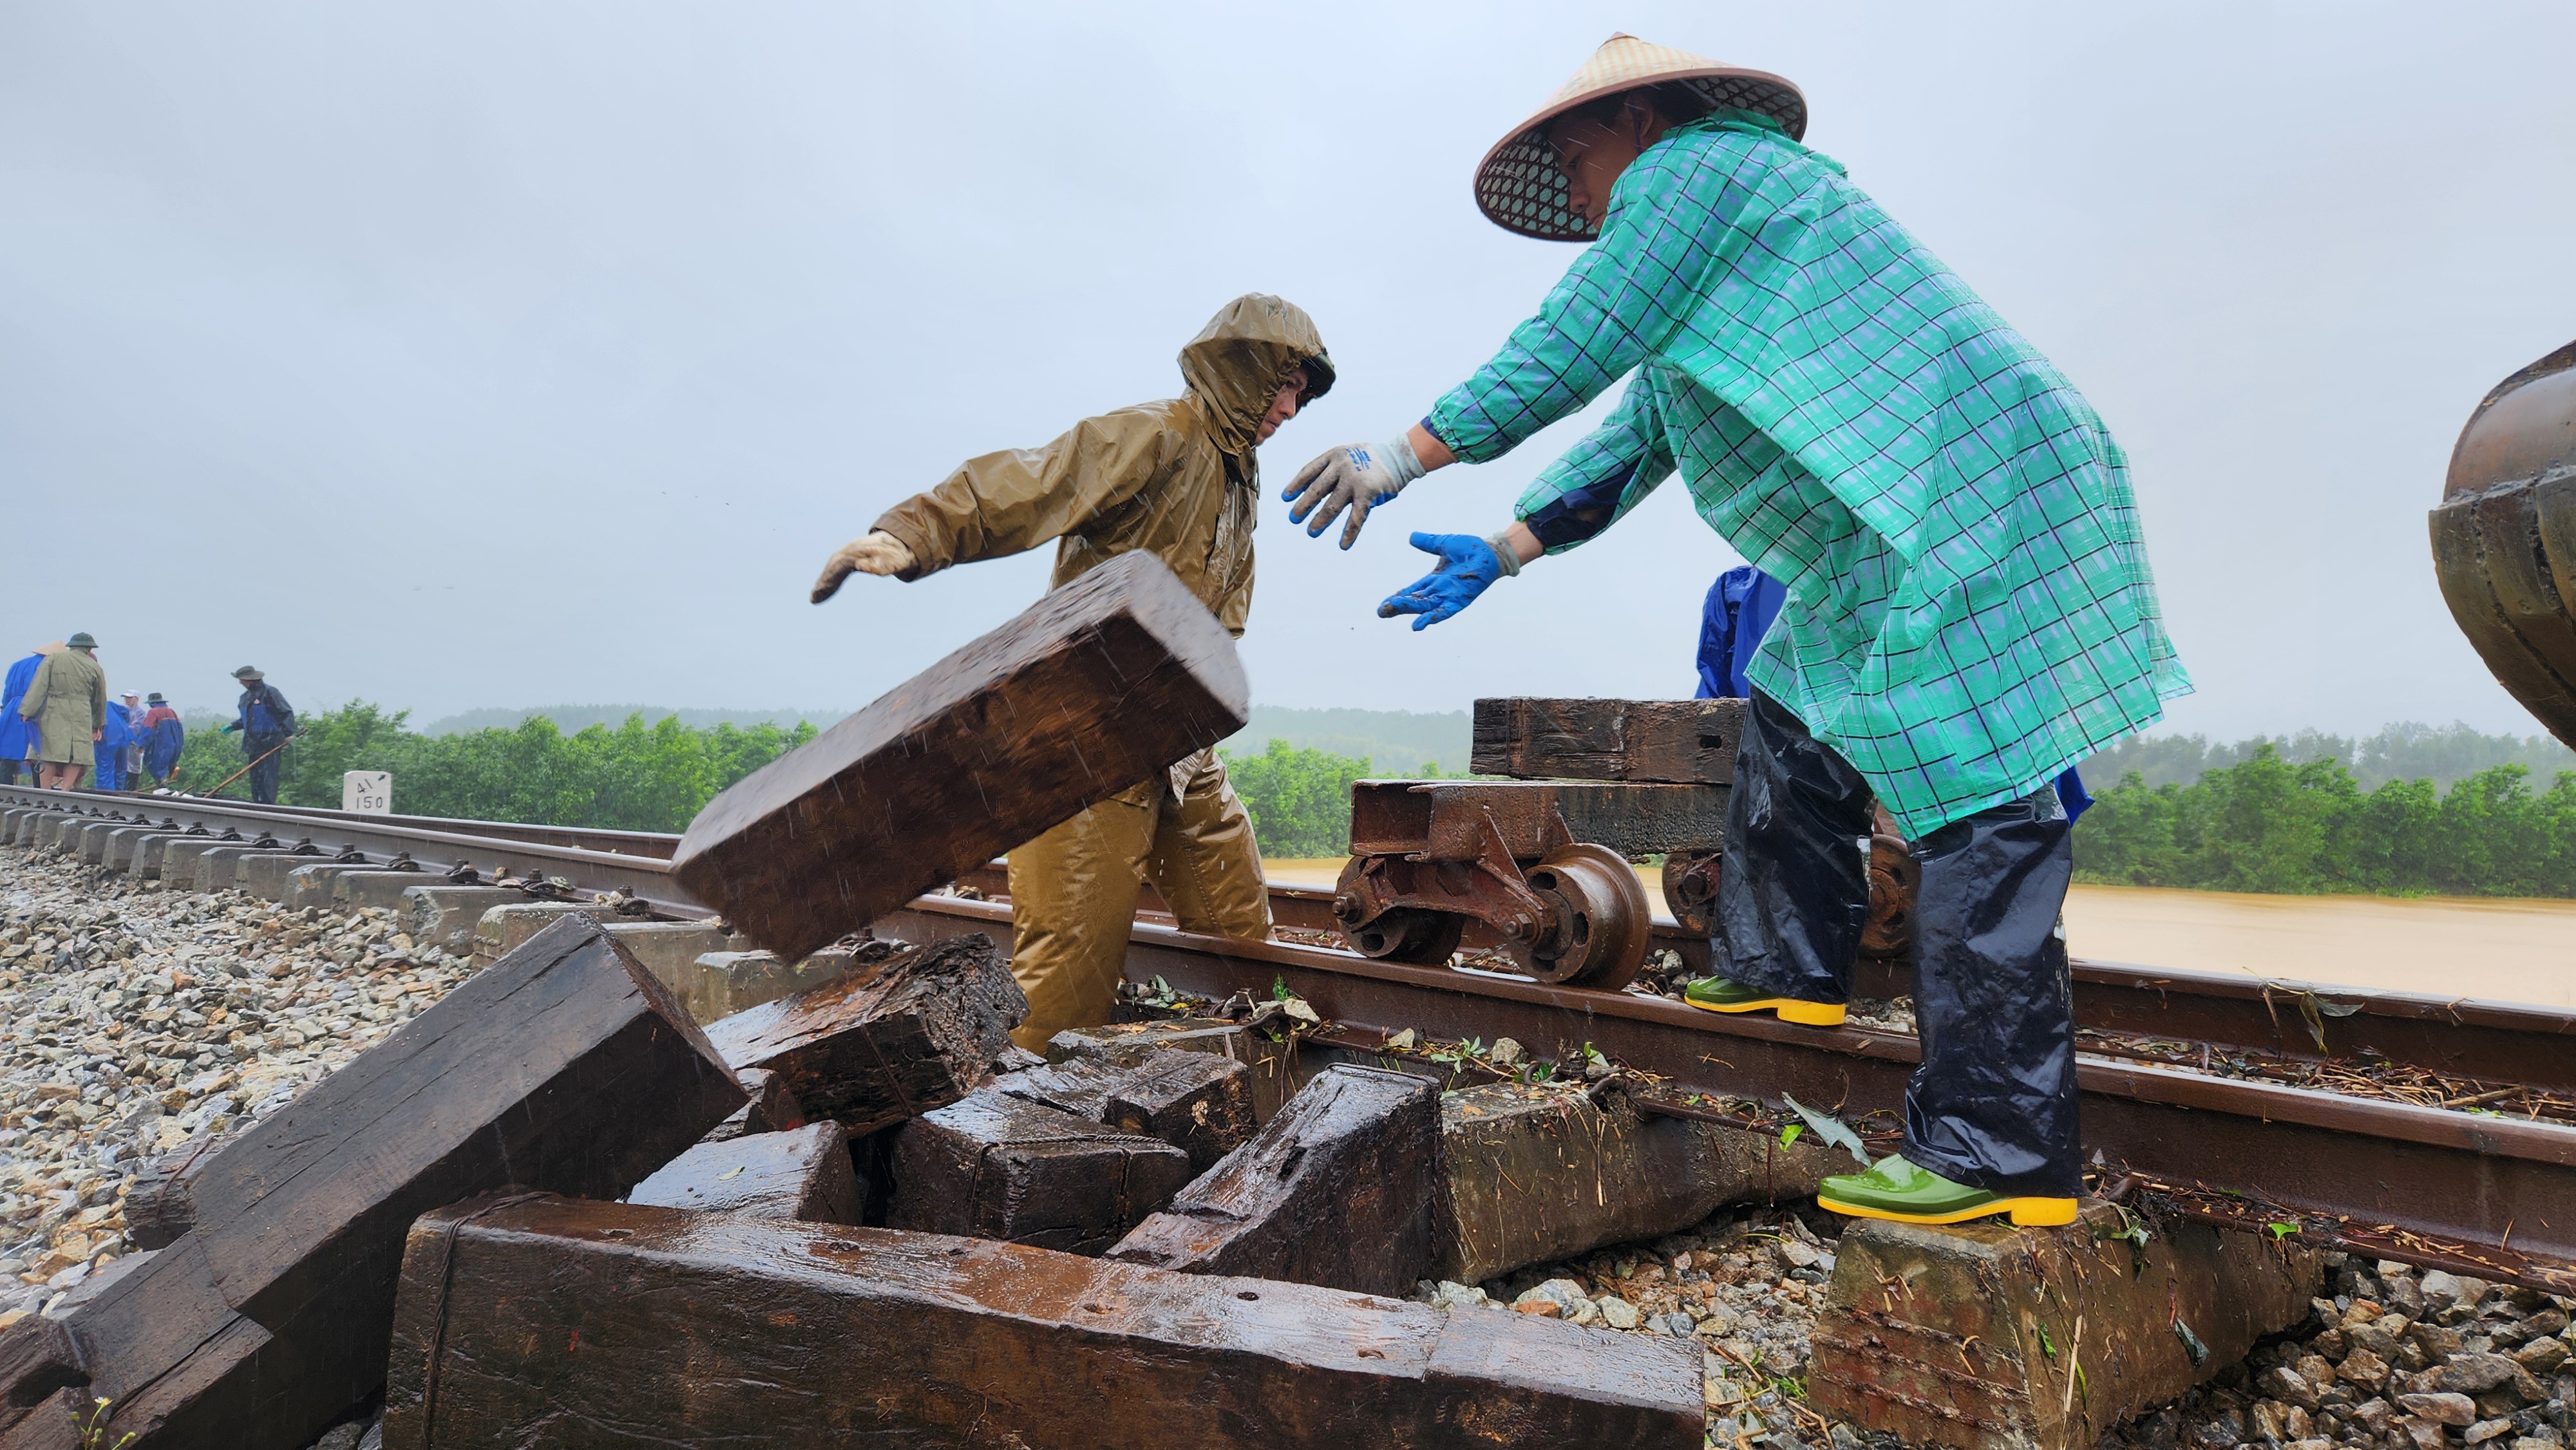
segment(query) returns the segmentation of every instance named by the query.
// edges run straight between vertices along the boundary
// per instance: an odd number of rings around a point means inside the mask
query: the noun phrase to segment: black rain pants
[[[257,762],[250,767],[247,778],[254,803],[275,804],[283,761],[282,747],[289,737],[282,735],[252,735],[245,738],[245,752]]]
[[[1924,1057],[1907,1090],[1904,1157],[1952,1181],[2017,1196],[2071,1196],[2082,1191],[2069,962],[2058,922],[2071,874],[2070,826],[2051,787],[2031,795],[1948,823],[1911,845],[1922,874],[1912,953],[1915,1015]],[[1750,698],[1729,807],[1711,946],[1718,974],[1778,995],[1822,1003],[1847,1002],[1868,906],[1867,843],[1873,819],[1873,793],[1858,772],[1782,706],[1756,690]]]

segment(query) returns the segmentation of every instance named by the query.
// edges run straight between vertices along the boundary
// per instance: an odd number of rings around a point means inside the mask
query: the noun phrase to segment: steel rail
[[[202,807],[225,812],[230,819],[259,814],[364,821],[388,821],[455,834],[568,846],[614,853],[670,859],[680,838],[673,834],[500,822],[475,819],[357,813],[314,807],[267,805],[230,798],[54,790],[18,785],[0,786],[0,807],[26,805],[90,812],[163,814],[169,811]]]
[[[486,879],[529,874],[563,878],[578,889],[629,893],[654,912],[678,918],[702,918],[712,910],[681,886],[666,859],[553,844],[421,828],[403,823],[405,818],[336,812],[310,814],[157,796],[151,809],[138,811],[83,810],[66,812],[104,820],[121,817],[143,824],[176,823],[183,832],[193,825],[211,834],[254,840],[264,831],[285,847],[310,844],[323,857],[354,856],[363,864],[422,871],[426,877],[468,867]],[[0,807],[45,810],[65,809],[59,800],[12,803],[20,788],[0,788]]]
[[[2087,1053],[2078,1055],[2085,1143],[2100,1168],[2281,1206],[2327,1237],[2339,1220],[2464,1248],[2499,1276],[2562,1294],[2576,1292],[2576,1127],[2482,1116],[2138,1064]],[[1920,1055],[1913,1037],[1859,1029],[1808,1030],[1763,1018],[1710,1015],[1664,998],[1553,987],[1515,976],[1387,963],[1342,951],[1202,936],[1143,921],[1132,932],[1127,977],[1217,1001],[1285,986],[1344,1029],[1385,1036],[1408,1027],[1440,1039],[1513,1037],[1534,1051],[1561,1057],[1586,1045],[1685,1092],[1776,1103],[1784,1093],[1852,1117],[1901,1111],[1905,1083]],[[878,924],[889,935],[926,942],[971,932],[1008,933],[1006,903],[926,896]]]
[[[2389,1061],[2459,1078],[2565,1093],[2576,1092],[2576,1010],[2255,978],[2242,974],[2150,967],[2077,959],[2072,965],[2074,1015],[2080,1028],[2119,1036],[2181,1042],[2305,1063]],[[1336,932],[1330,889],[1273,884],[1269,887],[1274,921],[1294,930]],[[1884,999],[1911,994],[1903,963],[1863,960],[1854,980],[1857,996]],[[1705,969],[1707,944],[1661,916],[1655,922],[1655,946],[1696,954],[1695,969]],[[1007,880],[998,868],[988,867],[960,879],[996,898],[1007,898]],[[1168,921],[1169,910],[1147,885],[1139,910]],[[1471,948],[1498,944],[1472,927],[1466,940]]]
[[[2080,1028],[2116,1036],[2183,1043],[2304,1063],[2397,1063],[2452,1077],[2561,1093],[2576,1092],[2576,1011],[2414,994],[2361,991],[2186,969],[2160,969],[2078,960],[2072,966],[2074,1012]],[[680,838],[662,833],[603,832],[438,818],[366,815],[184,797],[139,797],[0,786],[0,808],[57,809],[256,834],[261,830],[386,860],[403,853],[422,868],[443,871],[463,864],[492,875],[505,867],[567,877],[577,889],[630,891],[656,912],[695,919],[710,911],[658,864]],[[1274,920],[1292,930],[1336,933],[1330,889],[1273,884],[1269,888]],[[1863,961],[1854,986],[1862,997],[1890,998],[1911,991],[1901,964]],[[1658,917],[1655,943],[1705,963],[1708,944]],[[1008,878],[996,863],[967,873],[959,882],[1006,899]],[[1170,919],[1166,906],[1148,885],[1138,907],[1145,920]],[[1493,945],[1478,930],[1469,933],[1469,946]]]

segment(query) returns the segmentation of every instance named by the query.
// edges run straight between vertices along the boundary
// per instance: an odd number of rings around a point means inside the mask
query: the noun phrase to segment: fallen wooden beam
[[[1059,1032],[1047,1043],[1045,1055],[1050,1063],[1088,1057],[1111,1065],[1133,1067],[1162,1047],[1222,1056],[1246,1064],[1256,1124],[1268,1121],[1302,1081],[1296,1071],[1295,1053],[1287,1044],[1272,1041],[1245,1025],[1215,1018],[1186,1018],[1140,1023],[1114,1023]]]
[[[1746,702],[1739,699],[1665,700],[1567,699],[1508,697],[1479,699],[1474,706],[1470,769],[1473,773],[1525,779],[1687,784],[1731,784]]]
[[[69,1410],[57,1397],[69,1393],[77,1403],[77,1388],[88,1383],[90,1378],[81,1346],[62,1322],[40,1314],[27,1316],[0,1333],[0,1384],[8,1391],[0,1396],[0,1434],[8,1433],[32,1417],[40,1422],[59,1421]]]
[[[680,882],[754,940],[792,962],[1232,733],[1248,720],[1248,687],[1230,637],[1209,611],[1152,555],[1135,551],[1110,559],[809,742],[719,794],[691,823],[672,860]]]
[[[193,1227],[63,1318],[84,1351],[88,1379],[74,1399],[111,1401],[98,1444],[152,1447],[302,1446],[381,1384],[403,1236],[420,1213],[513,1182],[606,1199],[622,1195],[743,1103],[743,1090],[675,1000],[586,916],[559,922],[284,1107],[189,1167],[185,1180]],[[50,1443],[63,1422],[57,1417],[0,1434],[5,1450]]]
[[[805,1221],[851,1224],[860,1223],[864,1193],[855,1173],[847,1132],[838,1123],[826,1121],[787,1131],[754,1134],[694,1146],[640,1184],[628,1195],[627,1201],[638,1205],[737,1213]]]
[[[1027,1006],[1004,957],[988,937],[976,932],[921,948],[904,947],[877,967],[730,1016],[708,1028],[708,1039],[731,1067],[772,1071],[809,1117],[835,1119],[857,1137],[956,1101],[990,1078],[993,1062],[1009,1048],[1008,1032],[1025,1018]]]
[[[1568,1259],[1603,1245],[1648,1239],[1684,1229],[1730,1201],[1788,1201],[1812,1194],[1823,1175],[1854,1171],[1853,1159],[1810,1135],[1788,1146],[1772,1135],[1703,1120],[1640,1114],[1619,1097],[1599,1106],[1581,1092],[1550,1086],[1496,1083],[1449,1092],[1442,1097],[1441,1189],[1435,1215],[1434,1278],[1474,1285],[1531,1264]]]
[[[1946,1228],[1858,1220],[1841,1237],[1824,1308],[1813,1332],[1809,1383],[1815,1408],[1911,1444],[1961,1445],[1976,1450],[2087,1450],[2128,1417],[2235,1367],[2260,1340],[2307,1319],[2324,1277],[2319,1249],[2166,1218],[2142,1244],[2132,1241],[2133,1220],[2116,1206],[2089,1200],[2076,1224],[2056,1229],[2014,1228],[1994,1218]]]
[[[1108,1125],[1122,1132],[1158,1139],[1188,1153],[1194,1172],[1202,1172],[1249,1139],[1255,1128],[1250,1071],[1243,1063],[1211,1053],[1161,1047],[1126,1068],[1083,1057],[998,1077],[995,1090]]]
[[[1465,1312],[1252,1279],[1187,1276],[984,1240],[544,1199],[460,1204],[418,1222],[404,1266],[384,1421],[385,1450],[485,1450],[494,1445],[650,1444],[665,1450],[714,1450],[746,1444],[1025,1447],[1035,1450],[1242,1450],[1258,1447],[1402,1446],[1412,1450],[1490,1450],[1498,1444],[1563,1444],[1694,1450],[1704,1441],[1700,1348],[1686,1341],[1592,1331],[1520,1314]]]
[[[1070,1113],[987,1089],[911,1121],[895,1137],[891,1174],[894,1186],[886,1222],[891,1227],[1003,1240],[1078,1254],[1097,1254],[1109,1248],[1191,1181],[1195,1171],[1186,1152],[1157,1139],[1123,1133]]]
[[[140,1249],[152,1250],[167,1246],[195,1225],[196,1214],[191,1195],[193,1177],[211,1161],[215,1152],[239,1135],[227,1133],[198,1138],[148,1162],[129,1183],[124,1210],[127,1240]]]
[[[805,1126],[808,1118],[792,1093],[773,1072],[759,1069],[742,1069],[735,1074],[749,1097],[747,1102],[706,1134],[702,1143],[722,1142],[747,1135],[788,1131]]]
[[[1406,1293],[1431,1263],[1440,1128],[1437,1085],[1427,1079],[1380,1069],[1340,1065],[1321,1072],[1290,1098],[1278,1116],[1109,1251],[1112,1258],[1194,1273],[1242,1274],[1380,1294]]]

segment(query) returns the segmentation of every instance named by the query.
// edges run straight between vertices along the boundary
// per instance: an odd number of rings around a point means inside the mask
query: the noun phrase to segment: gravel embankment
[[[1478,1309],[1532,1313],[1602,1329],[1696,1338],[1703,1346],[1703,1386],[1713,1446],[1756,1444],[1786,1449],[1832,1445],[1842,1450],[1898,1443],[1829,1422],[1803,1405],[1809,1337],[1832,1270],[1839,1220],[1817,1210],[1723,1211],[1684,1233],[1524,1270],[1480,1286],[1424,1282],[1413,1297],[1460,1313]]]
[[[415,946],[391,912],[292,911],[243,895],[169,891],[20,847],[0,847],[0,1166],[0,1325],[48,1302],[127,1251],[121,1203],[132,1175],[152,1155],[267,1114],[415,1014],[470,972],[468,959]]]

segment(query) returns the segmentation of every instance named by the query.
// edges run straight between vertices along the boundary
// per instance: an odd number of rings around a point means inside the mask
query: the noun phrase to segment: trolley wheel
[[[1522,970],[1544,982],[1612,991],[1626,987],[1643,965],[1650,941],[1651,909],[1644,888],[1625,859],[1605,846],[1578,842],[1554,852],[1524,873],[1530,889],[1550,908],[1551,918],[1532,945],[1514,945],[1510,952]]]
[[[1912,855],[1908,843],[1893,834],[1880,833],[1872,838],[1868,870],[1868,912],[1860,944],[1860,953],[1874,957],[1902,957],[1913,941],[1916,905],[1923,871]]]
[[[1414,908],[1399,908],[1387,911],[1359,928],[1342,927],[1342,935],[1354,950],[1367,957],[1421,966],[1446,967],[1460,946],[1467,919],[1454,914]]]
[[[1692,935],[1706,937],[1712,930],[1712,914],[1723,858],[1715,852],[1674,852],[1668,855],[1660,874],[1664,901],[1677,924]]]

